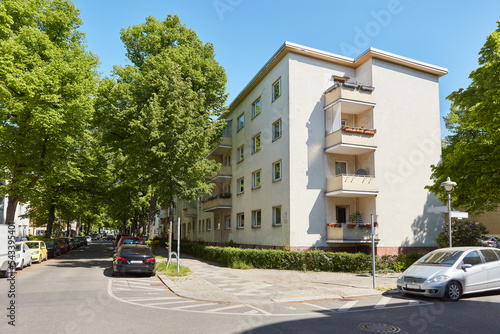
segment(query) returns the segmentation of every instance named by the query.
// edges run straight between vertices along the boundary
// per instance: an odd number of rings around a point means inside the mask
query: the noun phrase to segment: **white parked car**
[[[15,244],[16,267],[17,270],[21,270],[26,266],[31,266],[32,262],[31,252],[29,248],[26,243],[19,243],[19,242]]]
[[[452,301],[457,301],[464,294],[500,289],[500,249],[489,247],[453,247],[434,250],[418,260],[405,271],[397,280],[397,289],[404,294],[412,294],[430,297],[437,297]]]
[[[92,240],[91,236],[85,236],[85,238],[87,242],[87,244],[89,244],[93,241]]]

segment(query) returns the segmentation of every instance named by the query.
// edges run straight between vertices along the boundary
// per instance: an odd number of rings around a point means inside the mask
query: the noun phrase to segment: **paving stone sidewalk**
[[[215,263],[208,262],[180,253],[180,263],[188,268],[193,272],[188,277],[168,277],[158,272],[158,276],[170,290],[179,296],[203,301],[233,303],[277,303],[349,298],[365,296],[380,295],[384,293],[395,293],[397,274],[386,274],[376,275],[376,289],[373,289],[373,277],[369,275],[363,275],[348,273],[310,272],[264,269],[252,269],[244,270],[227,268]],[[166,249],[161,249],[156,253],[166,257]],[[174,257],[173,262],[177,263]]]

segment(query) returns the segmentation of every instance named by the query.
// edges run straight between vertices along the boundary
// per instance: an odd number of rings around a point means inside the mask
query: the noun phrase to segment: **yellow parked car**
[[[48,255],[47,250],[47,248],[45,242],[38,240],[35,240],[31,241],[22,241],[22,243],[26,243],[30,250],[32,259],[33,262],[37,262],[41,263],[42,261],[47,260]]]

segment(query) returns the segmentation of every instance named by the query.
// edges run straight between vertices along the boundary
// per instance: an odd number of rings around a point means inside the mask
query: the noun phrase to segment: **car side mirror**
[[[464,270],[467,269],[472,268],[472,265],[470,264],[464,264],[460,267]]]

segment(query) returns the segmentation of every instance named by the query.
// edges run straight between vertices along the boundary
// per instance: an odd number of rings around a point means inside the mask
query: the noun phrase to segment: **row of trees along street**
[[[0,107],[2,111],[0,133],[0,178],[6,182],[0,186],[2,195],[8,195],[6,223],[13,223],[17,203],[29,203],[29,217],[39,225],[47,225],[47,237],[51,234],[55,219],[80,222],[86,231],[101,226],[116,229],[131,221],[134,228],[146,223],[148,234],[152,237],[154,218],[160,204],[172,208],[174,197],[191,200],[211,190],[206,176],[216,173],[220,165],[206,158],[211,143],[218,139],[225,124],[224,120],[216,120],[226,109],[225,70],[216,62],[213,45],[201,42],[195,32],[182,24],[177,16],[169,15],[163,22],[149,16],[143,24],[122,29],[121,36],[130,65],[116,66],[108,78],[98,72],[99,58],[86,48],[84,33],[78,29],[82,24],[78,9],[68,0],[2,0],[0,5]],[[442,163],[433,167],[434,185],[428,188],[434,193],[443,195],[440,183],[449,176],[458,183],[453,196],[454,206],[473,212],[489,211],[497,208],[500,202],[500,105],[497,100],[500,89],[500,27],[489,36],[479,54],[479,68],[471,72],[471,85],[448,96],[453,108],[445,119],[450,135],[444,140]]]
[[[195,32],[185,27],[177,16],[169,15],[163,22],[149,16],[143,24],[122,29],[121,36],[130,65],[114,67],[110,77],[102,77],[98,71],[99,59],[85,47],[85,34],[78,30],[82,23],[78,9],[68,0],[5,0],[0,2],[0,106],[2,110],[0,140],[1,178],[6,181],[2,188],[3,194],[8,195],[6,223],[13,223],[17,203],[29,203],[29,217],[39,225],[47,225],[47,237],[51,234],[55,219],[80,222],[87,233],[91,227],[119,228],[131,220],[135,228],[145,222],[149,236],[153,237],[154,219],[160,204],[172,206],[174,197],[190,200],[210,190],[206,177],[218,171],[219,165],[206,158],[210,146],[219,136],[226,122],[215,120],[224,111],[226,99],[225,89],[226,79],[225,70],[215,61],[213,44],[201,42]]]

